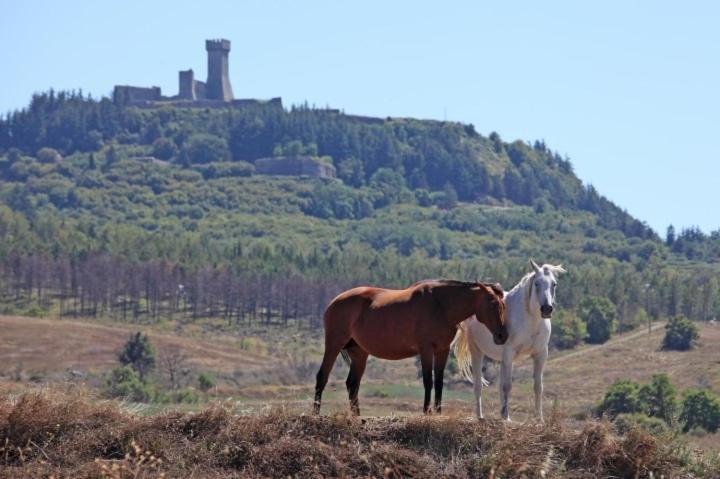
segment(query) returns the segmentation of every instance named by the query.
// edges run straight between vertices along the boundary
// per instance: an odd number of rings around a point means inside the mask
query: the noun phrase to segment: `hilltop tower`
[[[208,53],[208,75],[206,85],[206,96],[208,99],[215,100],[229,101],[233,100],[233,93],[228,74],[229,69],[228,58],[228,54],[230,50],[230,41],[225,39],[220,39],[216,40],[206,40],[206,49]]]

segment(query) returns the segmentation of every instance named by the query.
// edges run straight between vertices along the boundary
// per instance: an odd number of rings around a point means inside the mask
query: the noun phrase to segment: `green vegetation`
[[[580,317],[585,324],[588,334],[588,342],[598,344],[606,342],[616,330],[617,314],[615,307],[610,300],[604,297],[587,297],[580,303]]]
[[[716,432],[720,427],[720,399],[710,391],[698,389],[689,389],[683,393],[682,409],[680,415],[680,421],[683,425],[683,432],[687,432],[696,427],[702,428],[710,432]]]
[[[676,390],[666,374],[655,374],[649,384],[640,385],[634,381],[625,379],[615,382],[608,390],[596,410],[599,416],[606,416],[614,420],[621,431],[626,430],[633,425],[642,427],[652,432],[662,433],[679,426],[684,433],[696,428],[700,428],[712,433],[720,429],[720,398],[708,390],[691,388],[684,391],[682,401],[678,403]]]
[[[118,356],[118,359],[121,364],[131,367],[138,375],[141,380],[144,380],[147,374],[155,367],[156,357],[155,349],[150,342],[148,337],[140,332],[131,335]]]
[[[285,110],[273,105],[223,109],[119,108],[108,99],[92,100],[79,94],[51,92],[34,96],[29,106],[0,120],[0,280],[0,301],[7,310],[35,303],[41,311],[55,311],[64,316],[109,316],[118,321],[155,322],[171,319],[221,318],[229,328],[245,328],[258,322],[267,327],[295,322],[309,328],[318,328],[324,305],[342,289],[363,282],[398,288],[427,277],[500,281],[508,289],[526,272],[528,256],[568,265],[570,272],[558,289],[559,308],[568,315],[559,326],[558,347],[573,347],[587,334],[592,342],[604,341],[616,329],[631,329],[644,321],[682,314],[693,320],[708,320],[720,315],[720,289],[714,265],[702,265],[673,250],[687,235],[675,235],[672,245],[575,177],[570,162],[542,142],[504,142],[497,134],[481,135],[470,125],[449,122],[362,118],[305,106]],[[255,175],[254,162],[258,158],[299,154],[317,157],[334,164],[340,180]],[[693,260],[713,258],[710,246]],[[591,296],[599,298],[590,306],[581,302]]]
[[[607,415],[608,417],[613,418],[620,414],[631,414],[644,412],[645,406],[639,395],[640,388],[637,382],[630,380],[619,380],[614,383],[606,393],[597,410],[599,416]]]
[[[662,345],[663,349],[683,351],[690,349],[695,343],[699,337],[698,329],[696,325],[682,315],[678,315],[670,319],[665,326],[666,332]]]
[[[211,374],[203,372],[198,377],[198,381],[199,389],[204,392],[208,391],[216,386],[216,380]]]
[[[105,392],[109,397],[123,399],[136,402],[149,402],[155,399],[156,395],[153,389],[145,380],[141,379],[137,372],[132,368],[128,366],[121,366],[112,370],[107,381]]]

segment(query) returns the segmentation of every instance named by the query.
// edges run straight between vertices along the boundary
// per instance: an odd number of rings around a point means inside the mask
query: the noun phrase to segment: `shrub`
[[[417,202],[419,206],[426,207],[431,206],[432,200],[429,192],[425,189],[417,189],[414,193]]]
[[[639,413],[644,412],[645,408],[640,396],[640,388],[637,382],[630,380],[619,380],[614,383],[606,393],[600,404],[598,405],[597,412],[599,416],[606,415],[613,418],[622,413]]]
[[[208,373],[202,372],[198,377],[198,384],[201,391],[206,392],[216,386],[216,381],[214,377]]]
[[[571,349],[582,343],[587,334],[586,324],[574,315],[565,313],[556,315],[558,316],[553,321],[553,332],[552,337],[553,345],[559,349]]]
[[[171,397],[174,402],[177,403],[195,404],[200,402],[201,398],[199,392],[193,388],[187,387],[179,390],[173,393]]]
[[[699,336],[698,329],[694,323],[685,317],[680,315],[670,319],[666,325],[666,333],[661,347],[666,350],[673,350],[684,351],[689,349],[694,346]]]
[[[247,177],[252,175],[254,171],[254,164],[243,161],[236,161],[232,162],[213,162],[206,165],[200,165],[195,167],[202,175],[206,179],[210,179],[226,177]]]
[[[119,354],[118,359],[123,365],[129,366],[138,373],[140,379],[144,379],[146,375],[155,365],[155,350],[148,337],[140,332],[136,332],[135,334],[131,334],[128,340]]]
[[[672,424],[676,414],[677,406],[676,391],[674,387],[670,382],[669,377],[665,373],[653,375],[651,382],[641,387],[639,393],[640,399],[647,409],[648,416],[656,417],[663,420],[668,424]]]
[[[162,137],[155,139],[152,145],[152,153],[154,157],[164,160],[169,160],[176,156],[178,152],[178,149],[174,142],[170,139]]]
[[[45,147],[38,150],[36,154],[37,159],[42,163],[57,163],[62,161],[62,157],[58,151],[52,148]]]
[[[598,344],[606,342],[616,330],[617,314],[615,307],[607,298],[601,297],[591,297],[584,299],[580,305],[580,317],[586,324],[588,335],[588,342]]]
[[[202,164],[217,161],[226,161],[230,159],[230,153],[227,142],[224,138],[209,134],[193,134],[187,141],[183,147],[180,155],[182,164],[187,166],[193,164],[201,163]]]
[[[114,398],[123,398],[130,401],[141,402],[148,402],[152,400],[154,395],[151,387],[140,379],[135,370],[128,366],[121,366],[113,370],[108,378],[105,391],[108,396]]]
[[[699,427],[711,432],[717,431],[720,426],[720,399],[709,391],[691,388],[685,391],[683,395],[682,408],[679,419],[683,426],[683,432],[687,432],[694,428]]]
[[[653,434],[663,434],[669,432],[669,427],[662,419],[655,417],[648,417],[647,415],[640,413],[635,413],[627,414],[619,414],[614,421],[615,426],[619,433],[623,434],[627,434],[630,429],[638,427],[643,429]]]

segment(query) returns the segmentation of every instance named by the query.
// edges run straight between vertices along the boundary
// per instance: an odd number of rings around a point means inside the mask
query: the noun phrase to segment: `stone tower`
[[[206,49],[208,53],[208,74],[206,86],[206,98],[214,100],[230,101],[233,100],[233,93],[228,74],[228,54],[230,50],[230,40],[220,39],[218,40],[206,40]]]

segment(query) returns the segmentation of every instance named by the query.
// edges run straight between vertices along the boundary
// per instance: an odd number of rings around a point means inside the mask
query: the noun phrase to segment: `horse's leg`
[[[349,373],[346,382],[352,413],[357,416],[360,416],[358,395],[360,383],[365,370],[368,357],[368,353],[363,350],[357,345],[353,344],[352,346],[346,349],[351,360]]]
[[[483,419],[482,402],[482,396],[484,379],[482,370],[484,357],[484,353],[479,351],[474,348],[470,348],[473,374],[474,392],[476,400],[476,414],[479,419]]]
[[[500,394],[501,402],[501,417],[507,421],[510,421],[509,412],[509,401],[512,385],[513,356],[514,355],[510,348],[506,347],[503,356],[501,366]]]
[[[435,397],[435,412],[439,414],[441,413],[442,392],[443,388],[444,372],[450,349],[448,349],[435,351],[434,358],[434,375]]]
[[[332,336],[326,333],[325,349],[323,359],[316,377],[316,383],[314,407],[314,413],[319,415],[321,402],[322,393],[327,383],[331,371],[337,356],[350,339],[348,334],[348,337]]]
[[[433,383],[432,376],[433,351],[430,349],[420,351],[420,358],[425,395],[424,400],[423,412],[428,415],[429,409]]]
[[[547,347],[541,352],[533,357],[534,388],[535,400],[535,415],[538,420],[544,423],[543,412],[543,374],[545,362],[548,354]]]

